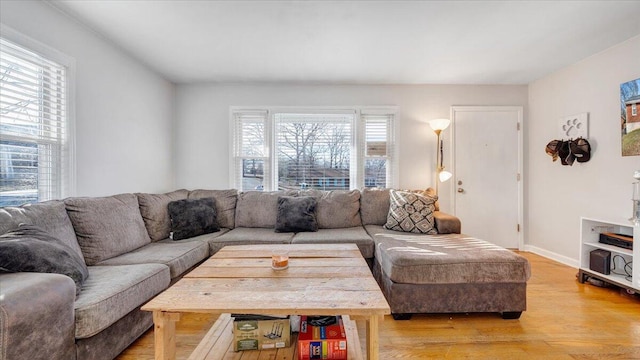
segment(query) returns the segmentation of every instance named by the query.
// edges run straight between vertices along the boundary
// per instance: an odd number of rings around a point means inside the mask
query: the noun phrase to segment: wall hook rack
[[[553,140],[546,145],[545,152],[552,157],[553,161],[556,161],[559,157],[562,165],[567,165],[572,166],[575,160],[581,163],[590,161],[591,154],[591,146],[587,139],[580,137],[579,138],[567,140]]]

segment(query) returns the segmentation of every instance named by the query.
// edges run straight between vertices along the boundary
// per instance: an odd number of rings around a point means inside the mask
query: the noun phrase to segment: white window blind
[[[68,137],[67,130],[67,74],[64,66],[19,46],[0,37],[0,206],[17,205],[28,202],[44,201],[61,197],[67,180],[65,174],[66,145]]]
[[[396,109],[392,107],[366,109],[362,108],[342,109],[321,108],[317,109],[287,109],[271,108],[255,109],[232,108],[233,158],[231,162],[232,186],[241,190],[314,189],[329,190],[358,188],[363,186],[372,187],[391,187],[395,186],[394,169],[394,138],[393,125]]]
[[[274,114],[276,139],[275,143],[278,174],[278,189],[301,189],[311,188],[324,190],[345,189],[350,189],[353,127],[355,116],[354,112],[345,114],[339,113],[284,113]]]
[[[389,113],[362,113],[361,120],[364,126],[364,149],[362,150],[364,155],[364,187],[378,187],[383,188],[392,186],[393,172],[394,167],[392,163],[393,155],[393,139],[392,135],[394,114]]]
[[[261,190],[268,186],[270,174],[270,158],[268,154],[267,111],[238,111],[233,113],[234,122],[233,126],[234,132],[234,174],[233,174],[235,186],[242,190]]]

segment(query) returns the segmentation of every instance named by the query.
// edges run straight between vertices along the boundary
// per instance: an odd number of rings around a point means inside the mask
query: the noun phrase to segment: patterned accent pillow
[[[431,234],[437,234],[435,227],[434,213],[437,196],[430,196],[426,194],[418,194],[406,191],[390,190],[390,206],[386,223],[383,228],[391,230],[416,233]]]

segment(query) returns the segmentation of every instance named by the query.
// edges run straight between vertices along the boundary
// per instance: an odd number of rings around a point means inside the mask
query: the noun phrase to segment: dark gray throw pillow
[[[188,199],[173,201],[168,204],[169,215],[171,220],[171,238],[174,240],[180,240],[204,234],[216,232],[220,230],[217,218],[217,212],[214,198],[204,198],[202,199]]]
[[[82,285],[89,275],[88,269],[81,257],[68,245],[36,226],[24,224],[20,224],[18,228],[10,231],[0,236],[0,272],[25,272],[56,273],[68,276],[76,283],[76,296],[80,293]]]
[[[317,203],[317,199],[313,197],[303,197],[281,196],[278,199],[278,205],[275,232],[314,232],[318,230],[318,226],[316,213]]]

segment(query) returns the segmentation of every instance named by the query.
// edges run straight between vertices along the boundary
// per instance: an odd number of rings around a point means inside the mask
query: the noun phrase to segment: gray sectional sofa
[[[140,306],[165,289],[191,269],[226,245],[285,243],[355,243],[369,262],[391,306],[393,313],[478,311],[521,312],[527,307],[525,289],[529,264],[521,257],[503,248],[497,265],[474,276],[470,273],[484,267],[476,261],[473,270],[424,265],[425,254],[436,251],[423,241],[449,236],[450,241],[471,240],[460,233],[460,223],[457,218],[435,211],[435,225],[438,233],[459,235],[417,235],[383,229],[389,207],[389,189],[370,189],[346,191],[327,191],[307,190],[280,192],[240,192],[232,190],[179,190],[164,194],[124,194],[97,198],[75,198],[0,209],[0,235],[24,223],[35,225],[67,245],[84,259],[89,275],[76,297],[76,284],[69,277],[57,274],[28,272],[0,273],[0,360],[27,359],[112,359],[152,326],[152,314],[140,311]],[[170,240],[171,223],[167,207],[173,200],[214,198],[220,231],[178,241]],[[317,232],[274,232],[278,197],[283,195],[296,196],[307,195],[316,198]],[[496,253],[497,248],[475,244],[475,255],[489,249],[486,254]],[[457,288],[470,291],[452,300],[450,290]],[[504,270],[519,276],[495,278],[497,272]],[[480,287],[465,288],[470,282],[481,283]],[[497,302],[487,292],[500,293]],[[472,264],[471,253],[460,250]],[[477,294],[479,301],[470,300],[470,294]],[[415,295],[428,297],[429,305]],[[446,276],[449,271],[456,272],[457,276]],[[480,305],[465,308],[469,302]],[[411,251],[397,251],[400,246]],[[435,297],[427,295],[435,290]],[[424,275],[415,276],[416,270]]]

